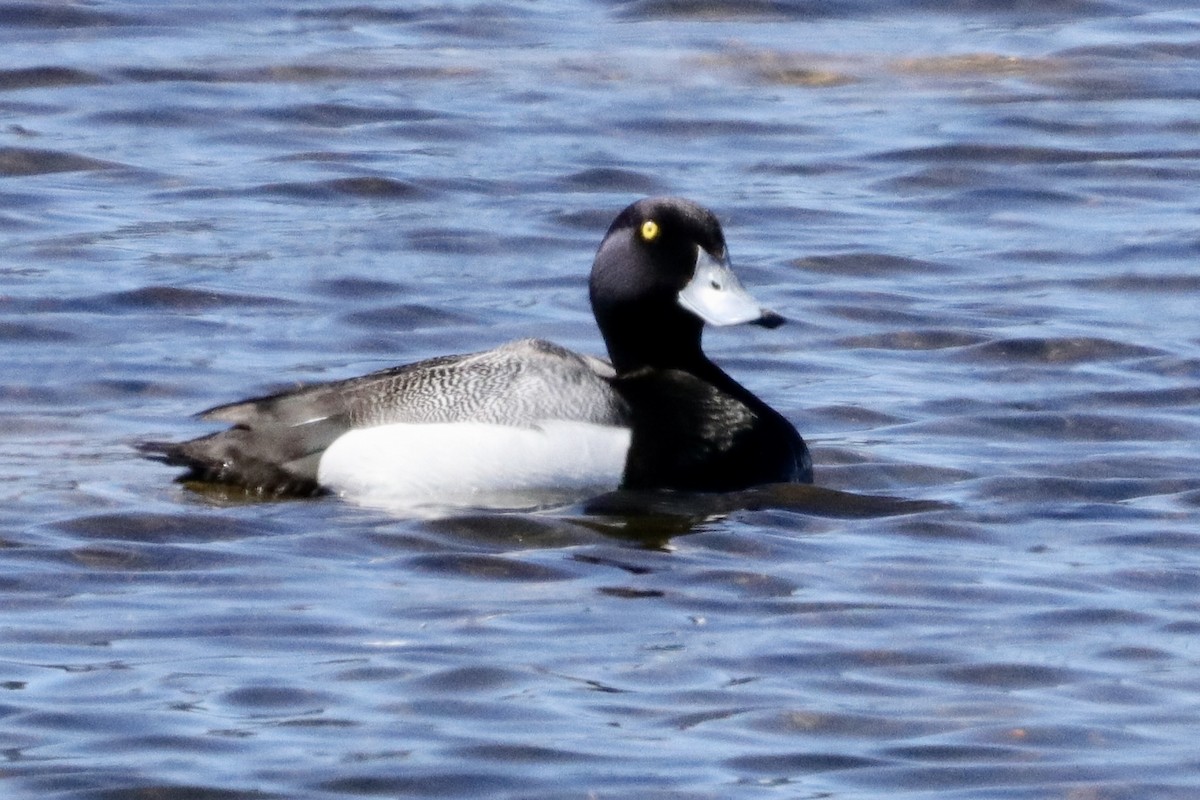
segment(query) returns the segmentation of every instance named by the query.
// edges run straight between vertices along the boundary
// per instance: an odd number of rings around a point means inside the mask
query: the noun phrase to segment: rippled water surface
[[[1200,797],[1200,115],[1200,10],[1144,0],[1040,3],[810,2],[174,3],[0,3],[0,633],[0,790],[7,798],[621,797],[1138,799]],[[586,303],[585,274],[608,221],[627,202],[652,192],[688,195],[720,213],[743,280],[792,325],[709,332],[709,353],[794,421],[813,446],[818,487],[712,498],[628,497],[546,513],[403,519],[331,499],[267,503],[179,487],[164,466],[137,458],[135,442],[204,433],[192,412],[254,393],[536,334],[587,352],[603,351]]]

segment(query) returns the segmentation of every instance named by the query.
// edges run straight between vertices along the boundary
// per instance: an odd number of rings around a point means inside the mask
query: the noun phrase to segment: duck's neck
[[[649,310],[623,308],[617,311],[597,309],[596,316],[606,343],[610,358],[618,375],[623,375],[643,369],[677,369],[704,377],[709,370],[715,368],[701,350],[702,322],[681,309]]]

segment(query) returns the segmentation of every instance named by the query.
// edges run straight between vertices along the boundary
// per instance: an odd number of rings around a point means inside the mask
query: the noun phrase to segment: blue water
[[[0,754],[4,796],[50,798],[631,797],[1192,799],[1200,790],[1200,621],[1200,276],[1200,10],[1142,2],[961,3],[625,2],[354,4],[237,2],[191,7],[152,1],[0,5]],[[334,499],[265,503],[175,485],[171,470],[136,457],[135,442],[205,433],[192,412],[256,393],[536,334],[589,353],[603,351],[586,302],[585,275],[607,223],[628,201],[656,192],[688,195],[720,214],[742,281],[792,323],[777,330],[714,330],[705,345],[726,369],[793,420],[814,448],[818,490],[430,520],[401,519]]]

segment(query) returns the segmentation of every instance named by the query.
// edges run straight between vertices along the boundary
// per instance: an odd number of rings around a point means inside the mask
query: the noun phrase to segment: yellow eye
[[[640,234],[643,240],[649,242],[657,238],[660,232],[660,228],[657,222],[653,220],[646,220],[642,225],[640,229]]]

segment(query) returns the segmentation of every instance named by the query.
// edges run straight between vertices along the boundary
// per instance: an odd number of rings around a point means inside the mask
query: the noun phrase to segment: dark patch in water
[[[618,16],[625,19],[654,20],[688,20],[711,21],[721,20],[736,21],[803,20],[842,16],[861,6],[853,2],[830,2],[814,3],[801,0],[607,0],[617,7]]]
[[[8,3],[0,5],[0,27],[26,28],[65,29],[103,28],[136,25],[141,23],[136,16],[96,10],[83,5],[51,3]]]
[[[1126,274],[1074,280],[1069,283],[1084,289],[1105,292],[1135,292],[1172,294],[1181,292],[1192,293],[1200,292],[1200,275],[1178,274],[1162,274],[1124,273]]]
[[[405,331],[452,326],[457,327],[475,322],[467,316],[442,309],[429,306],[413,304],[401,304],[352,313],[342,316],[342,321],[354,326],[375,331]]]
[[[110,124],[123,125],[138,128],[189,129],[207,124],[210,119],[209,112],[185,107],[156,107],[146,108],[121,109],[98,112],[89,116],[90,121],[97,124]]]
[[[222,308],[271,307],[280,307],[288,305],[288,301],[276,297],[243,295],[217,291],[193,289],[171,286],[149,286],[143,288],[94,296],[39,304],[46,310],[62,310],[104,312],[123,310],[166,310],[180,312],[191,312]]]
[[[405,287],[401,284],[381,279],[348,276],[317,281],[313,287],[322,295],[330,298],[354,300],[364,300],[385,297],[394,297],[402,292]]]
[[[830,405],[805,409],[806,417],[810,419],[819,418],[840,426],[876,428],[902,423],[908,419],[858,406],[838,405]]]
[[[90,171],[111,169],[121,166],[115,163],[59,151],[10,147],[0,147],[0,175],[12,177],[39,175],[66,172]]]
[[[606,192],[619,191],[649,195],[665,193],[665,187],[660,181],[650,176],[634,171],[615,168],[592,168],[567,176],[563,181],[564,185],[570,188],[586,191]]]
[[[1007,339],[985,343],[971,349],[970,356],[997,361],[1014,361],[1045,364],[1076,364],[1094,361],[1106,361],[1148,357],[1163,354],[1161,350],[1111,340],[1092,337],[1065,338],[1053,337],[1049,338],[1023,338]]]
[[[364,176],[307,182],[289,182],[266,184],[257,189],[261,193],[298,199],[328,202],[340,201],[347,197],[374,200],[411,200],[425,196],[427,191],[414,184],[392,178],[373,176]]]
[[[604,231],[612,221],[613,209],[586,209],[569,212],[560,212],[553,215],[551,221],[555,227],[562,226],[589,233],[594,235],[596,231]]]
[[[145,83],[170,82],[175,83],[230,84],[242,83],[287,84],[302,84],[341,80],[372,81],[422,80],[442,78],[463,78],[479,74],[477,69],[470,67],[397,66],[374,68],[370,67],[362,68],[330,64],[284,64],[272,66],[237,69],[174,68],[127,68],[117,71],[118,75],[130,81]]]
[[[886,755],[907,761],[939,763],[1022,762],[1032,757],[1030,751],[1020,748],[989,745],[942,745],[930,744],[887,748],[882,751]]]
[[[442,113],[421,109],[398,107],[370,107],[339,103],[320,103],[294,106],[261,112],[262,116],[281,121],[330,128],[340,128],[366,124],[386,122],[423,122],[446,118]]]
[[[755,730],[777,735],[812,737],[815,741],[833,737],[844,738],[887,739],[932,733],[939,729],[934,725],[916,721],[902,721],[881,715],[874,715],[803,710],[798,709],[766,715],[757,719],[750,726]],[[922,666],[930,662],[928,655],[914,657],[911,653],[896,659],[894,654],[882,654],[881,662],[912,666]],[[848,659],[847,666],[861,668],[863,663],[862,657]]]
[[[824,752],[780,752],[760,755],[748,755],[731,758],[725,762],[728,767],[740,771],[772,775],[803,775],[833,771],[863,769],[882,766],[887,762],[878,759],[844,754]]]
[[[631,587],[612,586],[610,587],[600,587],[597,592],[606,596],[614,597],[624,599],[638,599],[659,598],[665,596],[665,592],[658,590],[648,590]]]
[[[893,350],[934,350],[964,347],[986,341],[987,337],[962,331],[944,330],[909,330],[862,336],[848,337],[835,343],[841,347],[854,347]]]
[[[986,188],[973,189],[957,193],[953,197],[930,203],[930,207],[936,207],[948,210],[968,210],[975,211],[992,205],[1005,209],[1020,208],[1024,209],[1035,204],[1051,203],[1056,204],[1082,204],[1088,200],[1084,195],[1038,188],[1015,186],[994,186]]]
[[[78,337],[72,332],[29,324],[0,322],[0,341],[16,343],[23,343],[60,344],[76,340]]]
[[[391,768],[397,774],[385,775],[374,774],[355,777],[340,777],[317,783],[314,787],[322,792],[358,796],[413,797],[494,797],[501,792],[530,797],[530,786],[525,782],[502,773],[458,771],[435,771],[410,765],[402,769]]]
[[[1013,165],[1026,164],[1039,165],[1115,161],[1154,160],[1165,159],[1174,160],[1200,157],[1200,149],[1116,151],[1106,150],[1076,150],[1063,148],[971,143],[965,142],[889,151],[873,156],[880,160],[925,162],[955,161]]]
[[[584,505],[587,513],[596,515],[645,516],[672,516],[684,518],[702,518],[717,514],[726,514],[742,510],[785,509],[807,514],[836,518],[874,518],[917,513],[950,507],[937,501],[854,494],[817,486],[797,484],[775,484],[737,492],[718,494],[698,494],[655,492],[614,492],[589,501]]]
[[[476,665],[450,668],[426,675],[409,684],[425,692],[458,694],[463,693],[475,693],[510,688],[521,683],[524,676],[514,671],[485,665]]]
[[[40,88],[95,85],[105,83],[105,79],[97,75],[73,68],[52,66],[0,70],[0,91]]]
[[[1155,621],[1155,617],[1150,615],[1123,609],[1083,607],[1064,610],[1057,610],[1028,615],[1026,619],[1032,624],[1051,627],[1072,626],[1146,625]]]
[[[410,559],[407,564],[413,569],[437,573],[442,575],[493,581],[539,582],[568,580],[574,576],[566,571],[505,557],[480,554],[463,554],[448,553],[420,556]]]
[[[1161,531],[1159,532],[1115,535],[1099,539],[1097,544],[1108,545],[1122,548],[1131,547],[1148,547],[1170,549],[1195,550],[1200,549],[1200,534],[1175,531]]]
[[[1002,179],[996,172],[985,170],[979,167],[956,164],[934,164],[902,176],[886,179],[876,184],[876,188],[896,192],[905,195],[932,190],[967,189],[989,184]]]
[[[74,548],[70,552],[71,559],[86,570],[98,572],[157,573],[190,573],[247,567],[245,559],[199,547],[168,544],[97,543]]]
[[[690,140],[700,137],[727,136],[798,136],[811,131],[805,125],[793,124],[757,122],[741,119],[674,118],[653,117],[630,120],[625,123],[626,133],[630,131],[659,136],[680,137]]]
[[[62,532],[86,539],[108,539],[135,542],[160,543],[233,540],[279,532],[266,522],[203,513],[169,514],[116,512],[75,518],[56,523],[54,527]]]
[[[807,272],[843,275],[868,276],[885,276],[909,274],[918,275],[940,274],[954,271],[949,266],[910,257],[868,252],[852,252],[829,255],[811,256],[792,261],[790,265]]]
[[[1090,502],[1116,504],[1143,497],[1172,494],[1193,489],[1200,479],[1184,478],[1164,481],[1142,480],[1122,478],[1108,478],[1101,475],[1091,479],[1079,478],[1066,478],[1050,475],[1031,477],[1015,477],[999,478],[988,481],[986,488],[988,495],[994,498],[1035,503],[1071,503]],[[1090,516],[1110,516],[1114,512],[1110,510],[1098,511]]]
[[[1179,408],[1194,409],[1200,407],[1200,386],[1187,386],[1162,389],[1100,391],[1089,393],[1073,399],[1079,404],[1094,407],[1110,407],[1114,406],[1151,409],[1162,408]],[[1072,399],[1068,398],[1063,402],[1071,403]]]
[[[581,751],[527,745],[499,743],[501,744],[472,746],[461,748],[457,752],[462,756],[507,764],[554,765],[569,765],[598,760],[606,760]]]
[[[463,255],[482,255],[506,252],[510,249],[503,235],[489,231],[448,228],[424,228],[410,231],[408,235],[409,248],[419,252],[448,253]]]
[[[421,19],[431,13],[425,10],[411,10],[396,8],[380,8],[363,5],[353,5],[349,6],[336,6],[307,9],[303,8],[293,11],[297,19],[316,19],[350,23],[384,23],[391,24],[408,23]]]
[[[1079,673],[1072,670],[1034,664],[1016,663],[988,663],[982,664],[951,667],[941,671],[942,677],[956,683],[1005,690],[1017,690],[1052,687],[1077,681],[1081,677]]]
[[[225,704],[257,713],[265,712],[276,714],[281,712],[298,713],[309,713],[318,710],[331,703],[333,699],[329,694],[300,688],[280,685],[260,685],[238,688],[225,693],[220,700]]]

